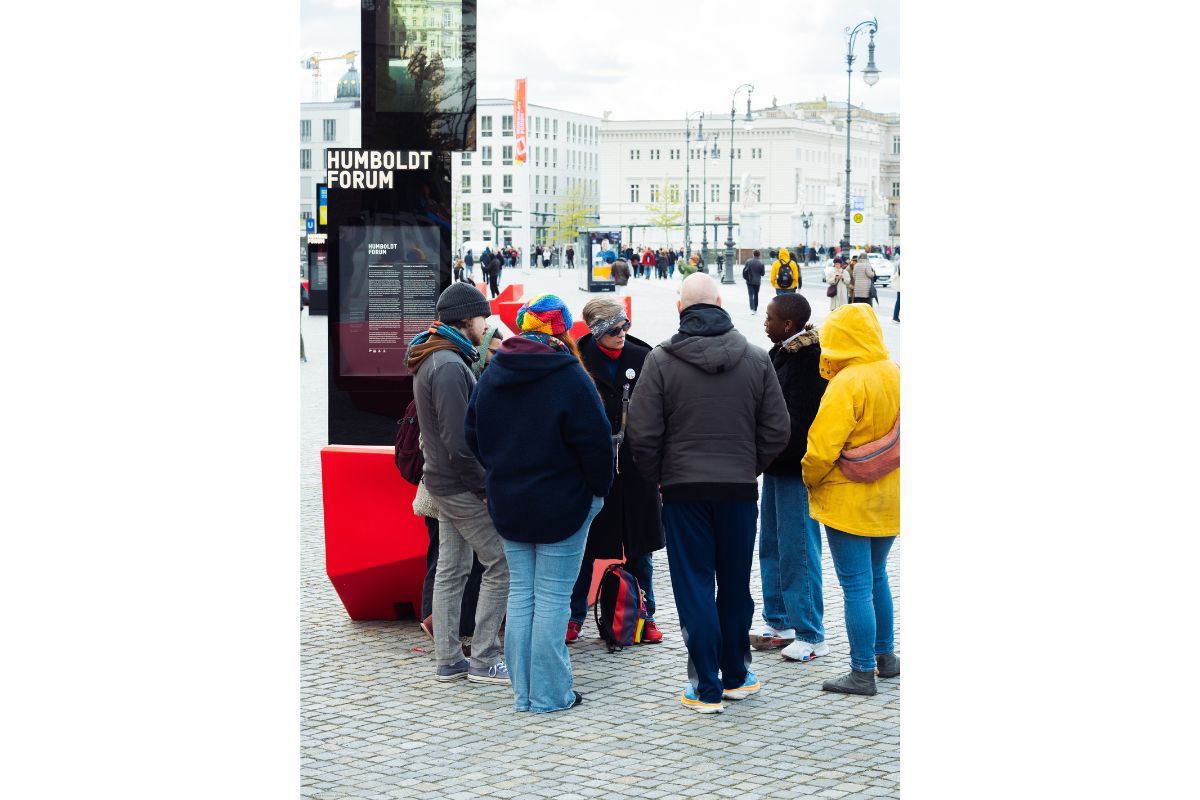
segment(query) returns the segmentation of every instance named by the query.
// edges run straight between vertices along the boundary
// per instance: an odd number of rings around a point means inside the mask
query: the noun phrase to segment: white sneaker
[[[751,631],[749,635],[750,644],[756,649],[761,650],[783,648],[795,639],[795,629],[777,630],[764,623],[759,629]]]
[[[781,651],[783,658],[793,661],[806,662],[829,653],[830,649],[826,643],[822,642],[815,645],[799,640],[795,640]]]

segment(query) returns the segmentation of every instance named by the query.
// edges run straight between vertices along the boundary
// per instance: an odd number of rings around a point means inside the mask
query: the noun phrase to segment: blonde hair
[[[587,302],[582,309],[582,315],[585,323],[590,326],[598,320],[609,318],[619,313],[625,313],[625,308],[623,304],[612,299],[603,297],[598,297]]]

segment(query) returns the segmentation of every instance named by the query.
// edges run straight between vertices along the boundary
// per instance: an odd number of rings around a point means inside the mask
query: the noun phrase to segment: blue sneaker
[[[467,676],[470,665],[468,660],[464,659],[455,664],[438,666],[436,672],[435,679],[439,681],[448,681]]]
[[[506,684],[510,684],[511,680],[506,665],[503,660],[501,660],[487,668],[482,668],[470,667],[467,676],[469,681],[487,683]]]
[[[748,670],[743,685],[737,688],[724,690],[723,695],[725,699],[734,700],[740,700],[756,693],[761,689],[761,682],[753,671]]]
[[[713,703],[707,703],[700,700],[696,694],[693,686],[689,685],[680,698],[682,705],[699,713],[709,714],[722,713],[725,705],[721,702]]]

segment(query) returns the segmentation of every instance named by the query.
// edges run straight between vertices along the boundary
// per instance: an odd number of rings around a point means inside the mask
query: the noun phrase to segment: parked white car
[[[876,275],[876,284],[886,286],[890,285],[894,272],[894,268],[892,263],[884,257],[882,253],[871,252],[867,254],[872,268]]]

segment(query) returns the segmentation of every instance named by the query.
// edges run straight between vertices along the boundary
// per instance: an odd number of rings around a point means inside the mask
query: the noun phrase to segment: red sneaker
[[[654,621],[647,620],[644,625],[642,635],[642,643],[660,643],[663,637],[661,632],[657,627]]]
[[[565,641],[568,644],[574,643],[578,638],[581,632],[581,624],[577,623],[573,621],[569,621],[568,623]]]

